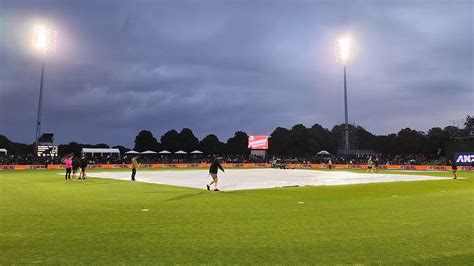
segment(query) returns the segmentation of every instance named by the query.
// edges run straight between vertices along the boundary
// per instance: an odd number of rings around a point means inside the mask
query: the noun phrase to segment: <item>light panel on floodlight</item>
[[[35,28],[34,45],[35,47],[44,51],[45,52],[54,52],[56,48],[56,44],[57,32],[49,29],[43,26],[38,26]]]
[[[336,44],[337,57],[338,59],[339,60],[345,63],[345,62],[349,61],[351,54],[351,41],[349,37],[344,37],[346,38],[339,39]]]

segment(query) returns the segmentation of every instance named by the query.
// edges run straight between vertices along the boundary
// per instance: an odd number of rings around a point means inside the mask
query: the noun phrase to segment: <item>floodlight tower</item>
[[[38,145],[38,141],[41,133],[41,120],[42,108],[43,88],[44,74],[45,62],[45,58],[47,53],[51,53],[55,51],[56,45],[57,32],[47,28],[43,25],[39,25],[34,28],[34,41],[33,43],[34,47],[38,49],[42,54],[42,60],[41,73],[40,84],[39,101],[37,114],[36,133],[36,138],[35,147],[39,146]]]
[[[336,55],[339,61],[343,62],[344,68],[344,98],[345,114],[345,118],[344,141],[344,148],[345,154],[348,154],[350,149],[349,136],[348,114],[347,99],[347,93],[346,70],[346,63],[349,61],[351,52],[351,41],[349,37],[345,36],[337,41],[336,46]]]

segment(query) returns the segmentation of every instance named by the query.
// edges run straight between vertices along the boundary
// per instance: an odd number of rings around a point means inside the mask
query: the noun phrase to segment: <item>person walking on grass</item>
[[[133,156],[131,161],[132,165],[132,168],[131,181],[135,181],[136,170],[139,166],[139,164],[137,160],[138,158],[138,156]]]
[[[453,162],[450,160],[449,159],[449,163],[451,166],[451,171],[454,177],[454,179],[457,179],[457,175],[456,174],[457,170],[457,166],[455,162]]]
[[[377,173],[379,169],[379,160],[377,157],[374,161],[373,169],[375,173]]]
[[[75,156],[72,161],[72,179],[75,179],[78,172],[78,170],[80,166],[80,161],[78,156]]]
[[[218,187],[217,189],[218,182],[217,171],[218,173],[218,168],[221,169],[222,172],[225,172],[218,159],[217,156],[214,156],[213,161],[210,166],[209,173],[213,180],[210,184],[206,185],[208,191],[210,191],[210,188],[213,183],[214,185],[214,191],[219,191]]]
[[[70,180],[71,178],[72,160],[72,155],[68,155],[65,160],[65,165],[66,173],[65,178],[66,180]]]
[[[368,163],[367,173],[370,172],[374,173],[373,168],[373,163],[372,158],[373,157],[369,156]]]
[[[88,165],[88,163],[87,158],[83,155],[80,162],[80,167],[81,169],[79,179],[86,179],[86,169]]]

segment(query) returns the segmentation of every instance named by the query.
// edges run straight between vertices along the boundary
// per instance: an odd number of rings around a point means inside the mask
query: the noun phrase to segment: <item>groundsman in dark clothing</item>
[[[449,159],[449,163],[451,167],[451,171],[454,177],[454,179],[457,179],[457,175],[456,174],[457,170],[457,166],[456,163],[450,160]]]
[[[86,157],[84,156],[82,156],[80,163],[80,167],[81,169],[79,177],[79,179],[86,179],[86,169],[88,165],[88,162]]]
[[[72,162],[72,172],[73,170],[72,177],[73,179],[76,178],[77,173],[80,166],[80,160],[78,156],[75,156]]]
[[[221,169],[222,172],[225,172],[218,159],[215,155],[212,163],[211,163],[209,171],[210,175],[211,176],[213,180],[210,184],[206,185],[207,186],[207,190],[210,190],[211,185],[214,184],[214,191],[220,191],[217,189],[218,179],[217,175],[218,169]]]

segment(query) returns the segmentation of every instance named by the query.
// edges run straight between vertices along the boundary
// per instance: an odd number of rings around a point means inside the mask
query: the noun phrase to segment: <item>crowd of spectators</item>
[[[0,165],[29,165],[50,164],[60,164],[61,162],[60,158],[58,157],[37,157],[32,154],[28,154],[12,155],[8,154],[10,155],[0,155]]]
[[[342,156],[338,156],[322,157],[316,158],[311,161],[314,163],[326,163],[330,158],[334,164],[366,164],[370,156],[372,160],[380,164],[391,165],[419,165],[424,164],[426,165],[439,164],[445,161],[444,157],[433,158],[422,154],[412,155],[386,155],[381,154],[377,155],[362,155]]]
[[[267,156],[266,158],[250,155],[223,155],[219,156],[222,163],[271,163],[278,161],[289,163],[328,163],[330,159],[333,164],[366,164],[368,160],[369,156],[372,156],[372,160],[380,164],[391,165],[418,165],[422,164],[435,165],[444,164],[445,157],[434,158],[419,154],[415,155],[362,155],[342,156],[338,155],[308,156]],[[164,163],[168,164],[185,163],[212,163],[213,155],[182,155],[178,156],[174,155],[139,155],[139,161],[141,164]],[[0,156],[0,165],[7,165],[20,164],[25,165],[38,165],[59,164],[63,163],[64,159],[60,157],[37,157],[32,154],[24,155],[10,155]],[[95,155],[93,156],[86,156],[90,164],[129,164],[133,155],[125,155],[121,156],[113,155]]]

